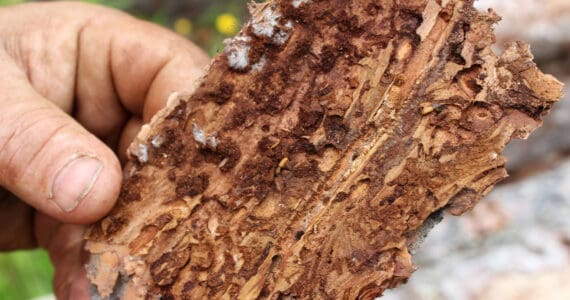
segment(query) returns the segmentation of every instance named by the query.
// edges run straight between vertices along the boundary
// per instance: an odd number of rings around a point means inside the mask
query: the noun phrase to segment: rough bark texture
[[[368,0],[279,0],[253,6],[253,19],[213,62],[207,75],[191,96],[174,96],[167,109],[160,113],[141,133],[130,149],[131,158],[118,204],[109,216],[89,229],[87,249],[92,255],[88,270],[95,298],[153,298],[172,299],[237,298],[370,299],[404,282],[414,272],[410,252],[445,209],[458,215],[470,209],[506,174],[501,153],[512,137],[524,138],[541,123],[541,118],[561,96],[561,83],[536,69],[527,45],[514,43],[499,57],[489,47],[494,41],[492,25],[500,19],[492,12],[481,13],[473,9],[471,1],[455,0],[372,1]]]

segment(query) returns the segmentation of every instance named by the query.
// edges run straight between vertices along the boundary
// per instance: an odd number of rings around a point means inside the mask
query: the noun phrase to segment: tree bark
[[[526,44],[514,43],[499,57],[490,48],[495,39],[491,28],[500,19],[494,12],[477,12],[468,0],[329,0],[278,0],[252,6],[253,18],[213,61],[208,72],[192,95],[174,95],[166,108],[140,134],[130,149],[130,160],[119,201],[110,215],[89,229],[87,248],[91,255],[88,271],[95,298],[228,299],[282,298],[323,299],[371,299],[404,282],[414,270],[410,254],[445,209],[457,216],[472,208],[499,181],[507,176],[501,151],[512,138],[524,138],[541,124],[541,119],[561,96],[561,83],[537,69]]]

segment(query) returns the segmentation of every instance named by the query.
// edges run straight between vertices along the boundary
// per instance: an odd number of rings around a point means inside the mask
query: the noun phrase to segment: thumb
[[[14,194],[23,201],[40,211],[62,222],[81,224],[93,222],[105,215],[112,207],[118,195],[121,181],[121,169],[117,158],[109,148],[56,106],[37,93],[26,80],[16,80],[8,88],[6,82],[0,84],[0,146],[0,185]]]

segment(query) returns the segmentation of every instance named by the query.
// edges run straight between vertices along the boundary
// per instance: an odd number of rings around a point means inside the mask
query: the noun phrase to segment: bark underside
[[[87,248],[92,255],[88,270],[95,298],[156,298],[171,299],[236,298],[371,299],[404,282],[414,271],[410,253],[445,209],[457,216],[471,209],[496,183],[507,176],[502,151],[511,138],[524,138],[541,124],[541,119],[561,96],[561,83],[537,69],[527,46],[521,43],[512,44],[500,57],[492,53],[493,25],[500,19],[492,12],[475,11],[470,0],[332,0],[328,1],[278,0],[252,6],[253,18],[212,63],[208,73],[192,95],[173,96],[169,104],[138,137],[130,149],[130,160],[119,202],[110,215],[89,229]]]

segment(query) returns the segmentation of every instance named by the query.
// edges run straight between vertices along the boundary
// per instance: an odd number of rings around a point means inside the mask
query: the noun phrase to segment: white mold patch
[[[249,55],[251,48],[249,44],[252,39],[248,36],[243,34],[243,33],[231,39],[227,39],[223,42],[226,44],[225,52],[227,56],[228,60],[229,67],[236,70],[240,71],[244,71],[248,67],[250,62]]]
[[[216,134],[211,135],[207,135],[205,131],[199,128],[197,124],[193,122],[193,132],[194,140],[202,146],[207,147],[214,149],[219,145],[219,142],[216,136]]]
[[[295,8],[299,8],[300,6],[304,4],[309,3],[312,1],[310,0],[293,0],[292,2],[292,6]]]
[[[164,140],[161,135],[156,135],[151,141],[152,146],[155,148],[160,148],[164,142]]]
[[[284,25],[282,25],[282,13],[275,9],[275,4],[267,4],[263,5],[256,5],[252,6],[252,14],[259,16],[251,20],[251,30],[254,35],[258,37],[264,37],[270,39],[270,41],[277,45],[281,45],[285,44],[291,35],[292,30],[294,26],[293,22],[289,21]]]
[[[224,51],[227,57],[229,67],[234,70],[241,71],[248,71],[250,68],[257,71],[261,69],[266,64],[263,58],[255,63],[251,61],[250,56],[252,38],[259,38],[266,39],[267,42],[280,46],[285,44],[290,38],[294,28],[294,22],[290,21],[285,22],[282,18],[282,14],[276,8],[276,4],[258,4],[252,3],[250,6],[251,13],[257,17],[251,20],[242,32],[232,39],[226,39],[224,42],[226,46]]]
[[[218,145],[219,143],[216,137],[214,136],[209,136],[207,139],[207,145],[210,146],[210,147],[215,149]]]
[[[204,146],[206,145],[206,135],[204,131],[199,128],[197,124],[193,123],[193,132],[194,140],[200,144]]]
[[[257,72],[261,71],[264,67],[266,65],[267,61],[265,57],[266,56],[262,56],[259,60],[258,62],[253,65],[252,66],[252,71]]]
[[[294,25],[292,21],[288,21],[285,25],[284,27],[285,28],[278,31],[273,38],[273,41],[278,45],[282,45],[286,43],[290,37]]]
[[[135,157],[136,157],[138,161],[142,164],[147,163],[149,158],[147,145],[143,144],[139,144],[138,146],[131,150],[131,154]]]
[[[268,5],[263,8],[263,12],[259,18],[253,19],[251,24],[253,33],[257,36],[264,36],[270,38],[272,38],[279,24],[279,20],[282,16],[280,12],[274,10],[274,5]]]

